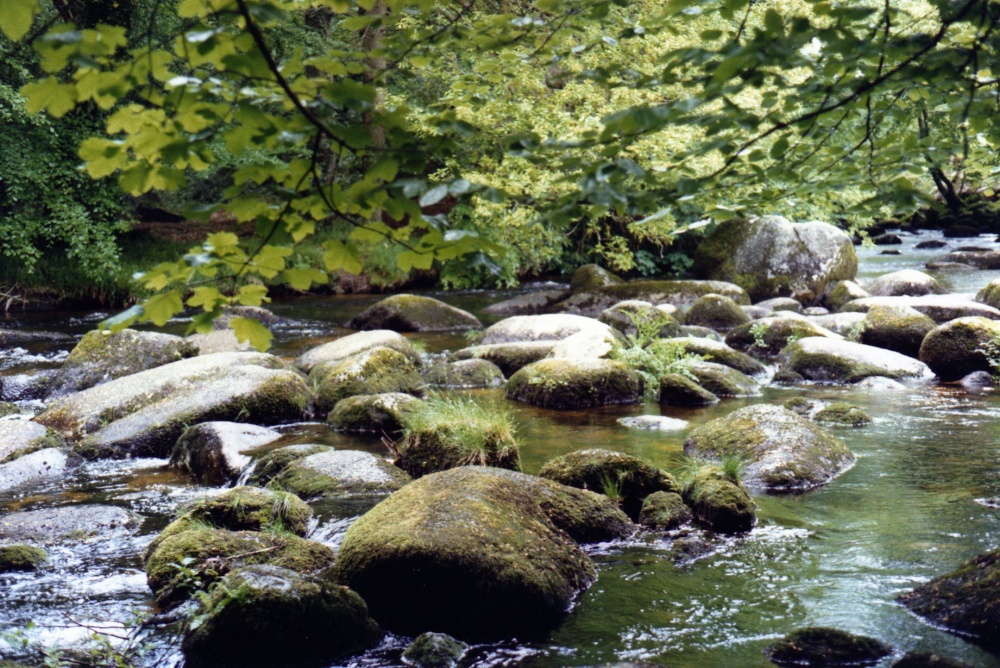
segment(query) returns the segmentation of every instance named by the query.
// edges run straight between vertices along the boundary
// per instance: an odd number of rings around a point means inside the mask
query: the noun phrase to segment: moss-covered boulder
[[[858,342],[875,347],[894,351],[910,357],[917,358],[923,340],[929,332],[935,328],[935,323],[931,318],[907,306],[873,306],[868,312],[858,329]]]
[[[118,539],[133,535],[138,531],[140,519],[136,514],[119,507],[96,504],[87,504],[34,510],[24,510],[0,516],[0,542],[8,544],[23,543],[46,545],[79,544],[83,542]]]
[[[126,329],[113,333],[107,330],[93,330],[87,333],[73,349],[54,377],[48,391],[48,399],[59,397],[109,381],[196,355],[197,349],[181,337],[165,334]]]
[[[690,508],[694,518],[697,522],[718,533],[730,534],[743,533],[751,530],[756,523],[756,507],[745,487],[737,480],[732,478],[720,469],[710,465],[699,468],[685,483],[681,492],[683,500]]]
[[[786,666],[828,666],[841,665],[858,666],[873,665],[891,653],[892,647],[874,638],[851,634],[837,629],[822,627],[807,627],[791,633],[766,649],[768,656],[776,664]]]
[[[892,664],[892,668],[974,668],[973,666],[962,661],[948,657],[929,652],[909,652],[896,662]]]
[[[855,282],[851,280],[841,280],[834,284],[822,297],[822,303],[830,310],[835,312],[840,310],[842,306],[851,301],[864,298],[871,296],[868,292]]]
[[[577,293],[552,307],[562,312],[594,317],[613,305],[626,300],[640,300],[656,305],[670,304],[679,308],[687,308],[700,297],[707,294],[720,294],[728,297],[740,304],[749,304],[750,300],[745,291],[737,285],[724,281],[670,280],[640,280],[616,284]]]
[[[615,274],[595,264],[587,264],[579,267],[575,270],[571,278],[570,285],[571,293],[577,293],[589,291],[611,285],[619,284],[623,282],[621,278]]]
[[[643,382],[641,377],[623,363],[604,359],[569,359],[559,358],[542,360],[526,366],[510,377],[506,389],[507,398],[542,407],[563,410],[573,410],[603,405],[635,403],[643,396]]]
[[[462,658],[469,649],[469,645],[445,634],[429,632],[420,635],[408,646],[401,657],[404,664],[416,668],[457,668]]]
[[[314,574],[329,568],[334,564],[334,551],[323,544],[286,533],[247,531],[229,531],[221,529],[195,528],[166,536],[147,557],[145,564],[148,585],[155,595],[157,604],[166,607],[178,604],[198,591],[206,588],[233,569],[258,564],[266,564],[284,567],[303,574]]]
[[[47,561],[48,556],[45,550],[36,546],[24,545],[2,545],[0,549],[0,574],[18,571],[29,571],[36,570]]]
[[[608,325],[620,333],[633,336],[638,333],[638,324],[648,328],[656,328],[657,335],[662,338],[669,338],[681,335],[681,324],[675,316],[670,315],[648,302],[637,300],[627,300],[618,303],[601,312],[598,317],[599,321]]]
[[[229,572],[200,604],[193,617],[194,622],[187,626],[181,645],[187,666],[213,668],[224,665],[272,667],[277,665],[326,666],[337,658],[374,646],[384,634],[370,617],[364,601],[354,592],[325,579],[304,575],[288,569],[269,565],[252,565]]]
[[[327,422],[331,427],[339,431],[354,432],[371,432],[390,435],[399,432],[403,427],[406,415],[421,405],[422,401],[412,395],[398,392],[390,392],[381,394],[352,396],[339,401],[328,415]]]
[[[670,531],[692,520],[692,513],[679,494],[674,492],[660,491],[648,496],[643,500],[639,516],[639,524],[649,529],[660,531]]]
[[[866,287],[871,296],[918,296],[932,294],[943,294],[945,291],[934,278],[923,272],[911,269],[906,269],[883,275],[869,282]]]
[[[679,492],[679,486],[670,474],[639,457],[604,449],[586,449],[559,456],[548,461],[539,472],[539,476],[552,480],[561,484],[605,494],[617,502],[631,519],[638,519],[644,498],[655,492]]]
[[[719,402],[719,397],[684,375],[674,373],[661,376],[658,394],[659,404],[690,407],[701,407],[710,405]]]
[[[802,417],[811,418],[813,414],[819,407],[819,402],[807,399],[804,397],[794,397],[784,402],[783,407],[788,410],[793,412]]]
[[[470,359],[451,362],[441,362],[429,368],[423,375],[425,382],[430,386],[445,388],[462,388],[466,389],[499,387],[505,383],[505,376],[497,365],[485,359]]]
[[[542,341],[533,341],[480,345],[476,345],[458,350],[452,356],[452,360],[459,361],[477,359],[484,360],[496,365],[507,378],[526,366],[550,356],[558,341],[550,340]]]
[[[189,474],[202,485],[219,486],[234,482],[251,461],[251,457],[244,452],[281,438],[281,434],[269,428],[232,422],[214,421],[199,424],[189,428],[181,436],[174,447],[170,460],[171,466]]]
[[[21,455],[0,465],[0,493],[37,483],[42,480],[60,478],[72,470],[82,465],[84,461],[77,453],[65,448],[46,448]]]
[[[430,297],[405,294],[398,294],[383,299],[356,316],[347,323],[348,328],[363,330],[390,330],[398,332],[415,332],[480,329],[483,325],[474,315]]]
[[[567,298],[570,294],[568,290],[554,289],[550,290],[537,290],[490,305],[483,309],[485,313],[502,316],[531,315],[545,313],[555,304]]]
[[[285,468],[293,462],[316,453],[328,451],[332,449],[328,446],[316,444],[297,444],[273,449],[268,451],[254,461],[248,475],[247,482],[252,485],[261,486],[265,485]]]
[[[843,337],[798,314],[786,313],[781,315],[762,319],[736,327],[726,334],[725,343],[733,349],[761,359],[770,359],[776,356],[787,346],[796,340],[808,337],[823,337],[838,339]]]
[[[980,302],[994,308],[1000,309],[1000,279],[995,279],[978,291],[975,298],[977,302]]]
[[[703,357],[707,361],[724,365],[749,376],[758,376],[766,373],[767,369],[761,363],[744,353],[735,350],[723,342],[697,337],[679,337],[672,340],[682,346],[687,353]]]
[[[689,456],[707,459],[737,458],[745,464],[744,478],[748,484],[777,492],[795,492],[807,490],[824,484],[848,468],[854,461],[854,456],[843,442],[807,419],[782,407],[770,405],[755,405],[742,408],[726,416],[711,421],[693,430],[684,442],[684,452]]]
[[[419,395],[423,394],[423,382],[417,369],[410,359],[393,349],[382,347],[377,347],[343,360],[317,364],[310,373],[308,378],[316,389],[316,404],[319,411],[328,412],[340,401],[346,398],[359,395],[372,395],[395,392]]]
[[[685,324],[692,326],[700,326],[724,332],[749,322],[751,318],[730,298],[721,295],[709,294],[701,297],[692,304],[685,315]]]
[[[21,456],[39,450],[49,448],[57,448],[65,446],[65,440],[54,431],[35,422],[24,420],[0,420],[0,464],[8,462]]]
[[[870,297],[849,302],[842,307],[842,311],[866,312],[874,306],[909,306],[926,315],[939,324],[963,317],[979,316],[1000,321],[1000,310],[988,305],[979,303],[959,294],[944,294],[942,295],[926,295],[915,297],[904,296],[898,297]]]
[[[981,555],[965,563],[954,571],[936,578],[903,595],[899,599],[907,608],[936,625],[966,637],[993,650],[1000,648],[1000,550],[995,550]]]
[[[484,467],[462,467],[426,476],[404,487],[357,520],[345,534],[334,569],[339,581],[359,593],[367,602],[374,618],[389,630],[412,635],[433,629],[467,641],[543,635],[561,621],[575,595],[593,582],[597,571],[576,542],[605,540],[630,535],[635,527],[607,497],[516,472]]]
[[[758,384],[750,377],[730,367],[720,364],[702,361],[691,364],[688,370],[702,388],[719,397],[753,396],[761,393]]]
[[[167,457],[184,430],[193,424],[214,420],[231,420],[264,425],[303,420],[311,415],[313,394],[298,372],[287,369],[278,357],[259,353],[220,353],[185,359],[105,383],[59,399],[34,420],[58,432],[86,457]]]
[[[980,317],[968,317],[956,319],[935,328],[926,335],[919,350],[919,359],[944,381],[957,380],[975,371],[993,371],[994,363],[988,351],[991,346],[998,346],[994,341],[1000,342],[1000,322]]]
[[[731,220],[716,226],[700,244],[694,255],[693,273],[699,277],[733,282],[746,290],[754,301],[781,296],[792,296],[808,302],[818,300],[828,286],[840,280],[854,280],[857,270],[857,259],[851,239],[846,233],[832,225],[820,222],[792,223],[780,216],[765,216],[749,220]]]
[[[601,335],[611,334],[611,327],[593,318],[567,314],[544,314],[531,316],[516,316],[504,319],[488,327],[476,339],[475,344],[480,345],[519,343],[538,341],[559,341],[582,332],[590,332]]]
[[[922,362],[899,353],[858,343],[819,337],[811,337],[796,341],[782,351],[780,360],[786,368],[802,375],[807,380],[838,383],[855,383],[869,377],[879,376],[896,380],[911,379],[928,380],[932,375],[931,370]]]
[[[404,355],[417,367],[421,364],[420,356],[410,341],[398,333],[390,330],[373,330],[360,332],[339,338],[311,349],[302,354],[296,359],[295,364],[298,368],[307,373],[319,364],[339,362],[376,348],[390,348]]]
[[[488,466],[516,470],[520,467],[519,445],[516,438],[513,414],[499,403],[482,403],[466,398],[434,396],[426,404],[407,416],[403,438],[395,446],[397,453],[395,464],[415,477],[466,465]]]
[[[844,402],[835,402],[821,409],[812,417],[815,421],[834,425],[854,427],[854,428],[861,427],[872,422],[872,418],[864,411],[860,407]]]
[[[339,498],[390,494],[410,481],[410,475],[370,452],[347,450],[328,450],[297,459],[289,464],[268,483],[269,488],[284,490],[307,500],[335,497]]]

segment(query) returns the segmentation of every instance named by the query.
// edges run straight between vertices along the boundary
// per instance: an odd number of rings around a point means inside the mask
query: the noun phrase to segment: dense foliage
[[[104,135],[84,140],[79,153],[90,177],[116,177],[122,189],[136,198],[169,191],[193,192],[211,182],[207,195],[183,197],[193,217],[225,211],[256,230],[258,240],[248,245],[229,232],[213,234],[201,249],[146,272],[143,285],[158,294],[113,322],[117,327],[140,317],[160,323],[187,306],[203,309],[200,328],[228,302],[259,303],[274,282],[305,290],[337,271],[361,272],[364,260],[390,248],[401,271],[438,268],[446,285],[515,281],[522,271],[553,266],[563,258],[598,259],[616,269],[655,273],[677,259],[663,252],[674,236],[691,227],[737,215],[778,211],[796,219],[820,217],[857,225],[935,202],[955,211],[1000,169],[997,54],[1000,4],[994,0],[918,0],[840,3],[818,0],[614,0],[464,0],[185,0],[157,2],[140,20],[82,22],[74,15],[43,25],[33,0],[0,7],[0,27],[10,40],[31,37],[45,75],[22,87],[28,110],[63,117],[93,105],[109,112]],[[322,252],[304,251],[318,234]]]

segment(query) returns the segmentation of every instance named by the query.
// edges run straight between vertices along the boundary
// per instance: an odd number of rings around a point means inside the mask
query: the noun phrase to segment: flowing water
[[[777,637],[803,625],[825,625],[880,638],[895,647],[894,659],[909,650],[927,650],[956,657],[982,668],[1000,668],[1000,658],[920,620],[894,601],[898,595],[1000,543],[1000,511],[982,502],[1000,493],[1000,401],[992,389],[974,391],[952,386],[914,385],[902,390],[871,391],[816,385],[793,388],[765,388],[760,397],[724,401],[711,408],[693,411],[648,404],[570,412],[547,411],[512,402],[519,426],[524,471],[534,473],[551,457],[585,447],[610,448],[644,457],[669,470],[681,465],[685,432],[636,432],[617,425],[617,417],[661,413],[690,421],[689,428],[751,403],[781,403],[794,396],[855,402],[875,418],[872,426],[835,431],[857,455],[857,465],[825,487],[800,496],[757,496],[759,524],[748,536],[722,538],[689,528],[669,534],[641,534],[627,542],[589,546],[600,573],[598,582],[580,598],[563,625],[540,642],[475,646],[466,660],[474,666],[592,666],[621,661],[650,661],[673,667],[770,666],[762,650]],[[137,532],[119,528],[50,548],[51,565],[35,573],[0,575],[0,629],[8,632],[7,645],[0,641],[0,658],[19,656],[21,641],[68,648],[84,642],[91,629],[114,635],[136,615],[149,614],[151,601],[138,555],[178,507],[211,492],[168,470],[163,459],[88,463],[66,478],[0,497],[0,508],[10,512],[57,506],[100,503],[129,509],[143,518]],[[274,310],[296,320],[278,331],[276,353],[289,356],[346,331],[339,326],[377,297],[305,298],[274,305]],[[321,502],[311,537],[336,547],[351,522],[374,502]],[[58,364],[73,342],[28,346],[0,352],[0,374],[9,375]],[[918,268],[938,251],[916,251],[911,246],[926,235],[906,238],[899,256],[882,256],[879,249],[862,249],[859,280],[903,268]],[[387,454],[379,441],[336,434],[319,423],[283,426],[286,443],[317,442]],[[83,333],[104,314],[47,313],[17,318],[3,326]],[[179,666],[182,660],[170,632],[154,629],[145,636],[151,647],[143,661],[150,666]],[[378,648],[344,664],[358,666],[395,666],[409,639],[391,636]],[[973,292],[997,275],[993,272],[951,272],[936,276],[955,292]],[[443,296],[451,303],[475,312],[511,294],[485,291]],[[433,355],[465,345],[461,334],[417,336]],[[950,245],[996,245],[983,239]]]

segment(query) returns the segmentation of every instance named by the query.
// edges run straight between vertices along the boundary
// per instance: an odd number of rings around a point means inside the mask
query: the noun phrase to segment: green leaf
[[[434,259],[434,254],[430,252],[424,252],[422,253],[411,250],[407,250],[397,256],[397,261],[399,268],[403,271],[409,271],[414,268],[426,270],[432,267]]]
[[[268,301],[267,294],[267,287],[262,285],[252,285],[247,285],[241,286],[237,294],[234,298],[235,303],[247,306],[260,306],[266,301]]]
[[[20,92],[26,99],[26,106],[29,112],[33,114],[42,111],[46,111],[57,119],[72,110],[75,106],[77,98],[76,88],[71,84],[62,84],[53,75],[41,80],[29,83],[22,87]]]
[[[8,0],[0,4],[0,29],[7,38],[13,41],[18,41],[28,33],[33,22],[34,15],[38,9],[37,0]]]
[[[294,289],[304,291],[309,289],[313,283],[321,285],[327,283],[328,277],[326,273],[312,268],[291,268],[283,271],[278,277]]]
[[[207,286],[201,286],[194,288],[192,296],[187,299],[187,305],[195,308],[202,307],[204,311],[210,312],[229,302],[229,300],[220,292],[218,288]]]
[[[430,207],[444,199],[448,194],[448,185],[439,185],[432,188],[422,195],[419,201],[419,205],[422,207]]]
[[[323,262],[328,271],[335,271],[339,269],[343,269],[352,274],[361,274],[363,266],[353,245],[349,246],[338,240],[330,240],[323,243],[323,247],[326,251],[323,256]]]
[[[183,310],[182,296],[179,290],[173,290],[149,297],[144,303],[144,319],[148,320],[157,326],[163,326],[173,317]]]
[[[261,352],[268,350],[271,344],[273,337],[272,333],[263,325],[255,319],[243,317],[236,317],[229,321],[229,326],[233,331],[240,342],[248,342],[256,349]]]

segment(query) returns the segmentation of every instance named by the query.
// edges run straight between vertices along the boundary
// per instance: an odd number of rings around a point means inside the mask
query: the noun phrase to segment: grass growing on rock
[[[398,465],[412,475],[417,476],[463,465],[491,466],[516,470],[520,469],[519,448],[516,439],[516,424],[512,411],[498,400],[480,401],[467,397],[432,394],[424,403],[405,416],[403,439],[395,446]]]
[[[665,314],[660,317],[639,316],[631,312],[623,311],[631,320],[636,329],[636,333],[626,335],[626,344],[615,344],[607,356],[611,359],[622,362],[639,374],[643,379],[646,393],[653,396],[659,391],[659,382],[662,377],[669,374],[679,374],[692,380],[696,380],[691,371],[692,364],[705,360],[704,356],[688,353],[684,342],[660,338],[659,334],[662,327],[672,320]]]

